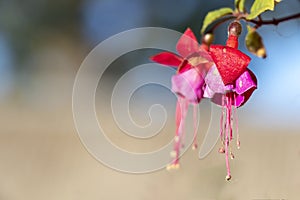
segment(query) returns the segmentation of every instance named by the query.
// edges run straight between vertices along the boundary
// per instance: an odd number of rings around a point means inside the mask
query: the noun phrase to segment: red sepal
[[[151,60],[158,63],[165,65],[174,66],[178,67],[182,62],[183,60],[184,59],[179,56],[173,53],[169,52],[163,52],[158,54],[157,54],[151,57],[150,56],[150,61]]]
[[[180,38],[177,43],[176,48],[177,51],[181,56],[186,58],[187,57],[193,53],[197,52],[199,47],[199,45],[196,38],[194,34],[190,28],[187,28],[183,35]]]
[[[249,63],[251,59],[250,57],[238,50],[230,47],[219,45],[211,45],[210,48],[210,54],[215,63],[225,85],[232,84],[233,84],[236,79],[246,70]]]

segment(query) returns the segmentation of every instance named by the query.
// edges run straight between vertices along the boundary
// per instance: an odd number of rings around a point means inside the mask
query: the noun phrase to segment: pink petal
[[[198,51],[199,45],[196,38],[194,34],[190,28],[187,28],[187,29],[181,37],[178,42],[176,48],[178,53],[183,57],[187,57],[193,53]]]
[[[174,66],[178,67],[182,62],[183,60],[184,59],[179,56],[173,53],[169,52],[164,52],[157,54],[149,58],[153,61],[164,65]]]
[[[216,94],[215,93],[214,91],[210,89],[208,85],[206,85],[204,91],[203,97],[206,98],[210,98],[208,99],[214,98],[212,97]]]
[[[204,80],[202,76],[195,68],[191,68],[191,69],[182,73],[174,75],[172,78],[172,91],[180,96],[185,99],[192,103],[199,103],[201,99],[203,96],[203,88]]]
[[[217,65],[213,65],[208,72],[205,78],[205,81],[207,85],[210,89],[211,90],[215,93],[220,93],[224,94],[226,90],[226,88],[223,82],[219,72],[216,66]]]
[[[205,78],[206,86],[204,93],[204,97],[211,98],[211,101],[216,104],[222,106],[222,97],[226,92],[234,89],[234,85],[227,85],[225,86],[223,82],[219,72],[216,66],[217,65],[213,65],[208,72]]]

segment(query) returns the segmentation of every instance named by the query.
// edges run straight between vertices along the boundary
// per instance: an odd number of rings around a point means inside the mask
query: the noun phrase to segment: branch
[[[244,19],[244,20],[255,24],[255,28],[258,28],[264,25],[278,25],[279,23],[294,19],[300,18],[300,13],[296,13],[298,14],[295,14],[281,18],[274,18],[271,20],[262,20],[259,16],[258,20],[247,20],[245,16],[246,15],[232,15],[225,18],[223,18],[211,26],[206,32],[207,33],[213,33],[216,28],[220,25],[229,20],[238,19]]]
[[[276,18],[271,19],[273,20],[245,20],[253,23],[254,23],[256,27],[257,28],[263,25],[275,25],[275,26],[282,22],[283,22],[294,19],[300,18],[300,13],[299,13],[285,17],[276,19]]]

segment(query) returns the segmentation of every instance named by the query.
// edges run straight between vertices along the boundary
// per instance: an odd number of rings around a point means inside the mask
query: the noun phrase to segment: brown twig
[[[226,17],[227,18],[223,18],[211,26],[210,29],[207,30],[206,33],[213,33],[216,28],[220,25],[229,20],[236,19],[242,19],[248,22],[254,23],[256,29],[264,25],[278,25],[279,23],[294,19],[300,18],[300,13],[295,14],[281,18],[274,18],[271,20],[262,20],[259,16],[259,19],[257,20],[251,19],[253,20],[247,20],[244,14],[240,13],[238,15],[234,14]]]
[[[296,13],[298,14],[295,14],[281,18],[274,18],[271,20],[260,20],[262,19],[256,20],[245,20],[248,21],[255,24],[256,29],[257,28],[264,25],[278,25],[279,23],[294,19],[300,18],[300,13]]]

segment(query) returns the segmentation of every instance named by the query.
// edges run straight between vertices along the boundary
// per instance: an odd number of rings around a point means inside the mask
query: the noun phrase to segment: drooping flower
[[[228,157],[235,158],[231,150],[230,143],[233,139],[233,128],[234,122],[236,129],[236,139],[237,147],[240,148],[240,143],[239,138],[238,129],[237,108],[245,104],[250,97],[253,92],[257,87],[257,80],[253,72],[248,69],[238,78],[234,82],[234,84],[227,85],[225,86],[219,73],[216,66],[212,66],[205,78],[206,86],[204,93],[204,97],[212,99],[211,101],[221,106],[222,106],[222,113],[220,121],[220,137],[222,142],[222,146],[219,150],[220,153],[225,153],[227,170],[227,175],[226,180],[231,178],[230,172],[229,161]]]
[[[245,104],[253,92],[257,87],[257,80],[254,74],[247,68],[250,61],[249,57],[237,49],[238,45],[238,37],[239,33],[231,30],[230,28],[234,27],[237,31],[236,26],[240,26],[238,22],[234,22],[229,26],[229,34],[226,46],[218,45],[210,45],[210,54],[215,64],[209,70],[205,78],[206,87],[204,93],[204,97],[211,98],[212,102],[222,106],[222,113],[220,121],[220,135],[223,146],[219,150],[220,153],[225,153],[225,156],[227,172],[226,180],[230,180],[231,176],[229,162],[229,157],[234,158],[234,156],[231,150],[230,143],[233,139],[233,124],[235,122],[237,147],[239,148],[240,146],[238,131],[237,108]]]
[[[172,91],[177,94],[178,99],[176,109],[176,134],[174,140],[174,150],[171,154],[173,158],[172,162],[169,168],[179,168],[179,156],[183,143],[185,123],[188,107],[191,103],[194,107],[193,113],[194,123],[194,147],[197,147],[196,139],[197,105],[203,98],[210,98],[213,103],[222,106],[222,113],[220,121],[220,133],[222,146],[218,151],[225,154],[227,173],[226,179],[231,180],[229,161],[229,157],[234,158],[230,144],[233,139],[233,128],[235,123],[237,147],[240,147],[238,131],[237,108],[245,104],[257,87],[257,80],[253,72],[247,68],[251,59],[245,54],[238,50],[238,37],[241,31],[241,25],[237,22],[230,23],[228,38],[225,46],[221,45],[210,45],[210,49],[206,44],[199,45],[193,32],[188,28],[178,42],[176,48],[179,55],[169,52],[161,52],[150,59],[161,64],[171,66],[177,68],[177,72],[172,78]]]
[[[197,105],[203,97],[205,83],[204,79],[207,72],[213,63],[212,59],[207,50],[207,46],[203,45],[199,45],[195,36],[189,27],[181,37],[176,45],[176,49],[179,55],[169,52],[163,52],[151,57],[151,60],[159,63],[177,68],[177,73],[172,78],[172,91],[177,94],[178,98],[176,109],[176,134],[174,140],[174,150],[171,154],[173,158],[172,163],[168,168],[179,168],[179,162],[180,150],[182,147],[182,140],[184,136],[185,120],[189,104],[193,104],[194,108],[193,110],[194,126],[194,143],[193,148],[197,147],[196,139],[197,111]]]

